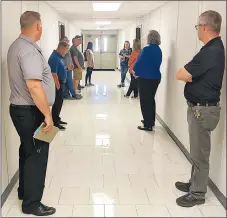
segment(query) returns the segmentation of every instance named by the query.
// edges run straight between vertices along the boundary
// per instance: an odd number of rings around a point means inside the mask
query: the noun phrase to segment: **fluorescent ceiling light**
[[[111,23],[111,21],[96,21],[96,25],[110,25]]]
[[[101,30],[105,30],[107,28],[103,27],[96,27],[96,29]]]
[[[121,3],[92,3],[93,5],[93,10],[96,11],[118,11],[121,5]]]

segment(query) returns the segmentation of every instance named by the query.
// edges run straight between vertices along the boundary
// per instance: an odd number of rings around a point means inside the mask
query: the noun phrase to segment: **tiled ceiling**
[[[115,12],[97,12],[93,11],[92,1],[47,1],[48,4],[56,10],[63,16],[67,19],[72,21],[77,25],[83,26],[83,29],[95,29],[97,26],[94,21],[97,20],[106,20],[111,21],[111,25],[106,26],[106,28],[111,29],[120,29],[124,27],[128,24],[132,22],[132,21],[145,15],[151,11],[161,6],[168,1],[123,1],[121,5],[119,10]],[[108,1],[99,1],[102,2],[108,2]],[[110,2],[114,1],[109,1]]]

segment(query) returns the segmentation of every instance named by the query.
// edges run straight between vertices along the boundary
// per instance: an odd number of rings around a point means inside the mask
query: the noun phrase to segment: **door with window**
[[[116,67],[116,58],[117,40],[117,36],[115,35],[86,35],[85,38],[85,49],[86,47],[88,42],[90,41],[93,43],[94,61],[95,65],[95,69],[103,69],[101,70],[107,69],[105,70],[111,69],[115,69]]]

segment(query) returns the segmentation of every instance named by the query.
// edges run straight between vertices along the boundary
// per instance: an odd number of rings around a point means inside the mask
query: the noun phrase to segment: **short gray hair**
[[[34,11],[27,11],[23,13],[20,18],[20,23],[21,29],[28,27],[34,24],[35,22],[40,21],[41,21],[41,17],[39,13]]]
[[[213,31],[217,33],[220,33],[221,29],[222,19],[221,15],[217,12],[215,11],[210,10],[203,12],[199,17],[199,24],[203,24],[207,26],[209,30]]]
[[[160,45],[161,43],[160,34],[155,30],[150,30],[147,37],[147,44],[155,44]]]

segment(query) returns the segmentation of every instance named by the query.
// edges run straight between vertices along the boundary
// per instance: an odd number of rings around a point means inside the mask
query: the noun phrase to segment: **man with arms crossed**
[[[81,36],[77,35],[72,40],[73,45],[71,46],[70,51],[72,58],[74,66],[73,75],[74,83],[76,94],[79,94],[79,83],[81,79],[82,81],[82,74],[84,66],[84,58],[83,54],[79,51],[78,46],[82,43],[82,39]]]
[[[61,125],[66,125],[67,123],[62,121],[60,117],[60,113],[62,108],[64,98],[63,97],[63,92],[66,86],[67,72],[65,64],[63,58],[69,48],[69,45],[65,42],[60,42],[56,50],[54,50],[49,58],[48,62],[55,82],[56,90],[56,95],[54,104],[52,109],[52,113],[54,124],[57,127],[62,131],[64,131],[65,127]]]
[[[193,164],[191,175],[191,178],[188,183],[176,182],[175,187],[184,192],[189,193],[177,199],[177,205],[184,207],[190,207],[205,203],[205,195],[207,191],[209,172],[209,159],[211,148],[211,133],[216,127],[220,118],[220,108],[219,104],[220,98],[220,94],[225,66],[225,55],[223,43],[219,35],[220,34],[222,19],[219,13],[210,10],[201,14],[199,18],[198,23],[195,27],[198,32],[199,40],[203,42],[204,45],[198,54],[187,64],[177,72],[176,77],[179,80],[186,82],[184,93],[188,104],[188,110],[187,114],[189,127],[190,145],[190,154]]]
[[[56,210],[54,208],[43,205],[41,201],[44,189],[49,150],[49,144],[45,142],[34,139],[33,136],[36,129],[40,126],[42,122],[46,122],[46,127],[41,130],[47,133],[53,128],[53,122],[50,107],[54,103],[55,93],[54,83],[50,68],[47,62],[43,56],[41,50],[36,43],[40,39],[42,32],[42,27],[40,15],[39,13],[32,11],[26,11],[20,16],[21,34],[11,45],[8,51],[7,61],[10,87],[11,91],[10,100],[10,115],[17,132],[20,137],[21,144],[19,151],[19,181],[18,196],[20,200],[23,200],[22,207],[23,214],[32,214],[38,216],[46,216],[54,214]]]

